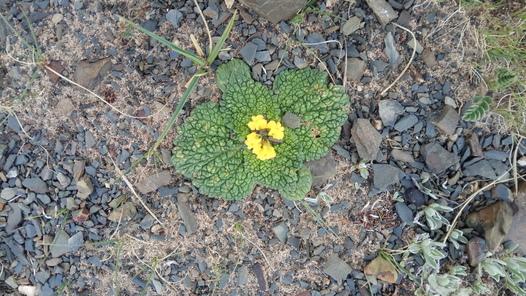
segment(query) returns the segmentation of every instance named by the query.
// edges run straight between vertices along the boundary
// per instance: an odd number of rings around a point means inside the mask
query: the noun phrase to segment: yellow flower
[[[264,115],[258,115],[256,116],[252,116],[251,120],[248,124],[248,127],[253,131],[258,130],[262,130],[266,128],[268,124],[266,119],[262,116]]]
[[[269,130],[269,131],[268,135],[273,138],[278,140],[282,140],[284,136],[284,128],[280,123],[272,120],[268,122],[267,126]]]
[[[276,157],[276,152],[269,139],[270,138],[277,140],[282,140],[284,136],[284,128],[280,123],[273,120],[269,121],[266,120],[263,115],[251,116],[251,121],[247,124],[252,132],[248,134],[245,141],[245,145],[254,153],[259,160],[267,160]]]
[[[274,148],[270,143],[270,142],[265,140],[264,142],[263,140],[263,146],[262,144],[261,149],[258,154],[257,152],[256,154],[257,158],[261,160],[266,160],[274,158],[276,155],[275,149]]]
[[[248,148],[253,150],[256,149],[262,145],[262,138],[255,132],[251,132],[253,133],[248,134],[246,139],[245,142]]]

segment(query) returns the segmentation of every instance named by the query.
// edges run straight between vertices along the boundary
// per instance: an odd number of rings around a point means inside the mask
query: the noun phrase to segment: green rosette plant
[[[294,70],[285,71],[278,75],[271,89],[252,79],[249,67],[241,60],[233,60],[218,67],[216,81],[223,94],[222,100],[218,103],[208,102],[198,105],[182,125],[174,142],[172,161],[177,170],[192,181],[202,194],[229,200],[238,200],[250,195],[257,184],[277,190],[283,197],[293,200],[303,199],[310,189],[313,177],[304,163],[323,157],[339,137],[342,124],[346,121],[349,99],[342,87],[327,84],[327,78],[324,72],[312,69]]]

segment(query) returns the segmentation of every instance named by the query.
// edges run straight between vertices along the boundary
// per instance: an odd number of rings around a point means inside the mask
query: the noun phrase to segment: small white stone
[[[454,99],[448,96],[446,96],[444,100],[445,104],[450,106],[456,109],[457,107],[457,105]]]
[[[38,295],[38,287],[34,286],[19,286],[18,288],[18,292],[26,296],[34,296]]]
[[[64,17],[63,16],[62,14],[56,13],[58,14],[54,14],[51,20],[54,25],[56,25],[61,21],[62,21]]]

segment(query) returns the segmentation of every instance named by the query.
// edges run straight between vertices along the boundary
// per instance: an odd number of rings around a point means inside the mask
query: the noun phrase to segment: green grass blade
[[[28,25],[29,30],[32,38],[33,39],[34,47],[36,51],[38,60],[42,59],[42,52],[38,44],[38,42],[32,25],[31,22],[27,16],[27,15],[23,10],[23,15]]]
[[[161,133],[152,147],[146,154],[146,158],[150,158],[156,151],[162,143],[165,138],[172,129],[175,124],[182,109],[188,100],[190,95],[196,87],[199,79],[202,75],[202,73],[197,73],[192,77],[188,86],[178,103],[175,110],[172,114],[169,120],[165,125]]]
[[[158,42],[181,55],[191,60],[195,64],[201,66],[206,66],[206,61],[195,54],[191,52],[181,48],[164,38],[154,33],[131,21],[121,17],[122,21],[123,20],[129,25],[148,36]]]
[[[207,59],[207,62],[209,65],[213,63],[217,57],[220,51],[223,47],[233,28],[236,20],[237,20],[237,11],[234,12],[234,13],[217,43],[214,46]]]

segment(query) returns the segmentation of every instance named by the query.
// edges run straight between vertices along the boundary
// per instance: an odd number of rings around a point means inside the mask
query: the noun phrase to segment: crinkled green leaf
[[[261,185],[277,190],[287,199],[298,200],[304,198],[310,189],[312,181],[310,171],[304,167],[305,161],[319,158],[326,154],[339,136],[341,127],[347,116],[348,98],[341,88],[327,85],[326,75],[321,71],[307,69],[303,70],[287,71],[279,75],[272,90],[251,78],[249,66],[238,60],[234,60],[219,67],[217,71],[217,83],[223,93],[223,97],[219,104],[206,103],[197,107],[183,124],[174,142],[173,162],[177,170],[192,180],[194,185],[204,194],[227,199],[242,199],[251,193],[255,185]],[[284,137],[281,142],[274,144],[276,157],[269,160],[259,160],[244,144],[247,135],[250,131],[247,125],[253,115],[263,115],[266,119],[279,121],[286,112],[297,114],[301,119],[301,127],[292,129],[285,127]]]
[[[235,85],[244,82],[248,81],[252,81],[250,70],[247,64],[237,59],[223,65],[217,69],[216,76],[216,81],[218,86],[222,91],[226,91],[228,86]]]
[[[314,69],[305,69],[297,71],[290,70],[282,73],[278,76],[274,84],[274,90],[281,109],[295,114],[302,119],[302,126],[294,131],[299,137],[306,160],[312,160],[317,159],[323,156],[327,153],[334,142],[339,138],[341,126],[347,118],[349,100],[345,92],[341,87],[332,85],[327,85],[327,78],[325,73]]]
[[[225,199],[240,199],[251,193],[255,185],[255,176],[245,165],[244,145],[235,139],[233,130],[227,126],[224,114],[220,112],[216,104],[206,103],[197,107],[182,126],[176,141],[172,159],[178,171],[188,178],[192,179],[194,185],[198,187],[201,193],[214,197],[221,197]]]

